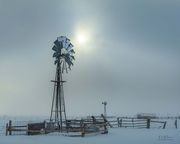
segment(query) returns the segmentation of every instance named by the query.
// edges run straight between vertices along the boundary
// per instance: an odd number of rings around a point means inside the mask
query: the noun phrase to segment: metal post
[[[107,102],[105,101],[101,103],[104,105],[104,116],[106,117],[107,116],[106,109]]]

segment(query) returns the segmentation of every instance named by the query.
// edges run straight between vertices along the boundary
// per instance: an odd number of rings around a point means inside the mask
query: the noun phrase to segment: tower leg
[[[53,97],[51,110],[50,121],[55,123],[53,123],[55,129],[57,130],[57,129],[61,132],[63,131],[63,127],[64,125],[62,124],[65,124],[65,128],[66,126],[66,120],[65,103],[64,98],[63,85],[64,81],[62,79],[62,75],[60,65],[60,63],[57,64],[57,65],[55,81],[52,82],[54,82],[54,86]]]

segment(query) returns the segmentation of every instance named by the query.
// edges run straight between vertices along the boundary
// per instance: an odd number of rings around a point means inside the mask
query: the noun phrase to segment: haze
[[[64,87],[67,116],[92,115],[98,115],[103,113],[103,108],[102,101],[108,101],[107,110],[108,115],[133,115],[141,112],[154,113],[164,115],[179,115],[180,103],[180,45],[180,1],[176,0],[135,0],[41,0],[0,0],[0,115],[50,115],[50,111],[52,98],[53,84],[49,81],[54,79],[55,71],[54,59],[52,57],[53,52],[52,48],[54,40],[59,36],[64,35],[71,39],[76,51],[75,55],[76,59],[70,73],[64,75],[64,78],[67,82]],[[82,44],[77,42],[77,33],[81,31],[87,31],[89,38],[86,43]]]

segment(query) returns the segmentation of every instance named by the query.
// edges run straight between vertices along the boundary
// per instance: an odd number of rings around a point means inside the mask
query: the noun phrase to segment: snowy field
[[[83,137],[70,137],[63,135],[56,134],[50,135],[27,136],[23,135],[17,136],[18,135],[9,136],[5,136],[3,131],[4,127],[4,125],[10,117],[1,117],[0,119],[1,125],[1,129],[0,144],[180,144],[180,129],[177,129],[173,128],[173,122],[170,121],[166,123],[168,127],[165,129],[151,128],[153,129],[143,129],[123,128],[109,128],[109,132],[108,134],[88,135],[82,138]],[[39,120],[39,118],[35,118],[32,120]],[[11,118],[13,120],[20,120],[17,118],[13,119]]]
[[[118,128],[114,129],[109,129],[109,134],[82,137],[70,137],[58,135],[58,136],[52,135],[54,136],[5,136],[1,136],[0,139],[0,144],[180,144],[180,130],[172,129],[123,129]]]

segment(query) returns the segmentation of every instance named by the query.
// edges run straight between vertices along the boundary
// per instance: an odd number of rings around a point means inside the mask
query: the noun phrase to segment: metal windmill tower
[[[60,36],[54,41],[54,45],[52,49],[54,52],[53,56],[55,59],[55,60],[54,64],[56,65],[56,69],[55,80],[52,80],[53,83],[54,81],[54,87],[52,105],[51,110],[50,121],[55,123],[58,127],[58,129],[62,131],[62,127],[65,125],[66,127],[66,116],[65,105],[63,87],[63,83],[67,81],[63,81],[62,75],[64,72],[68,73],[68,69],[71,70],[71,66],[73,65],[73,62],[71,61],[75,60],[74,55],[73,45],[70,43],[70,39],[64,36]]]

